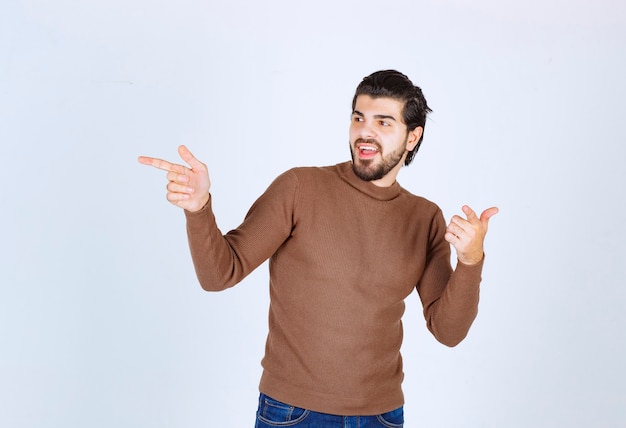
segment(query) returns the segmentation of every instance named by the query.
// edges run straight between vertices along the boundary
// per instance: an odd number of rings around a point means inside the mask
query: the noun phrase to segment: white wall
[[[352,91],[363,76],[381,68],[398,68],[422,87],[434,111],[426,128],[424,144],[413,165],[400,173],[401,185],[440,204],[448,218],[466,202],[478,210],[497,204],[502,211],[490,222],[480,315],[466,341],[453,350],[438,344],[427,334],[416,295],[407,302],[405,353],[406,427],[614,427],[626,425],[625,256],[625,184],[626,6],[616,0],[585,1],[533,0],[512,3],[499,1],[281,1],[5,0],[0,5],[0,150],[2,186],[0,280],[0,427],[252,427],[266,329],[267,281],[266,265],[227,293],[208,294],[197,285],[188,253],[182,213],[164,201],[164,175],[136,163],[140,154],[176,159],[176,147],[183,142],[209,165],[218,220],[224,231],[237,225],[253,201],[277,174],[292,166],[329,164],[348,160],[347,131]]]

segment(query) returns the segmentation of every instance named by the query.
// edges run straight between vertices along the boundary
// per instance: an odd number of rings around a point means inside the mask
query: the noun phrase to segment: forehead
[[[375,98],[368,95],[359,95],[356,99],[354,110],[366,115],[387,115],[392,116],[401,122],[403,120],[402,113],[404,106],[404,102],[388,97],[377,97]]]

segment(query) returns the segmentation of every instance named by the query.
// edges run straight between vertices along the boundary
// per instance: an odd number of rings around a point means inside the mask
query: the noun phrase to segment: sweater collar
[[[351,161],[338,164],[340,177],[353,187],[363,193],[377,200],[386,201],[393,199],[399,195],[401,191],[401,187],[396,180],[390,187],[380,187],[368,181],[362,180],[354,173]]]

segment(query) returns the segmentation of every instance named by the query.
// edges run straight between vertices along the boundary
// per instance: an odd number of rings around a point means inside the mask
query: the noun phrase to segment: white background
[[[439,344],[427,333],[416,294],[407,301],[404,348],[407,427],[620,427],[626,425],[625,194],[626,5],[618,0],[436,1],[294,1],[2,0],[0,7],[0,158],[2,162],[0,278],[0,427],[253,427],[267,316],[267,265],[262,266],[237,287],[222,293],[206,293],[197,285],[187,248],[183,214],[165,201],[165,174],[137,164],[138,154],[177,160],[176,147],[184,143],[209,166],[217,218],[223,231],[237,226],[254,200],[279,173],[292,166],[333,164],[349,159],[347,131],[352,93],[363,76],[380,69],[396,68],[421,86],[434,112],[426,125],[424,145],[412,165],[399,173],[401,185],[440,204],[448,220],[466,202],[478,211],[495,204],[502,210],[490,223],[480,313],[467,339],[454,350]]]

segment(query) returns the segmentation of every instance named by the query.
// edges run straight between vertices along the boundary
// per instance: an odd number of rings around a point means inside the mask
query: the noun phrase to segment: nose
[[[361,122],[359,122],[359,136],[364,139],[371,139],[376,138],[376,134],[374,128],[369,121],[364,120]]]

